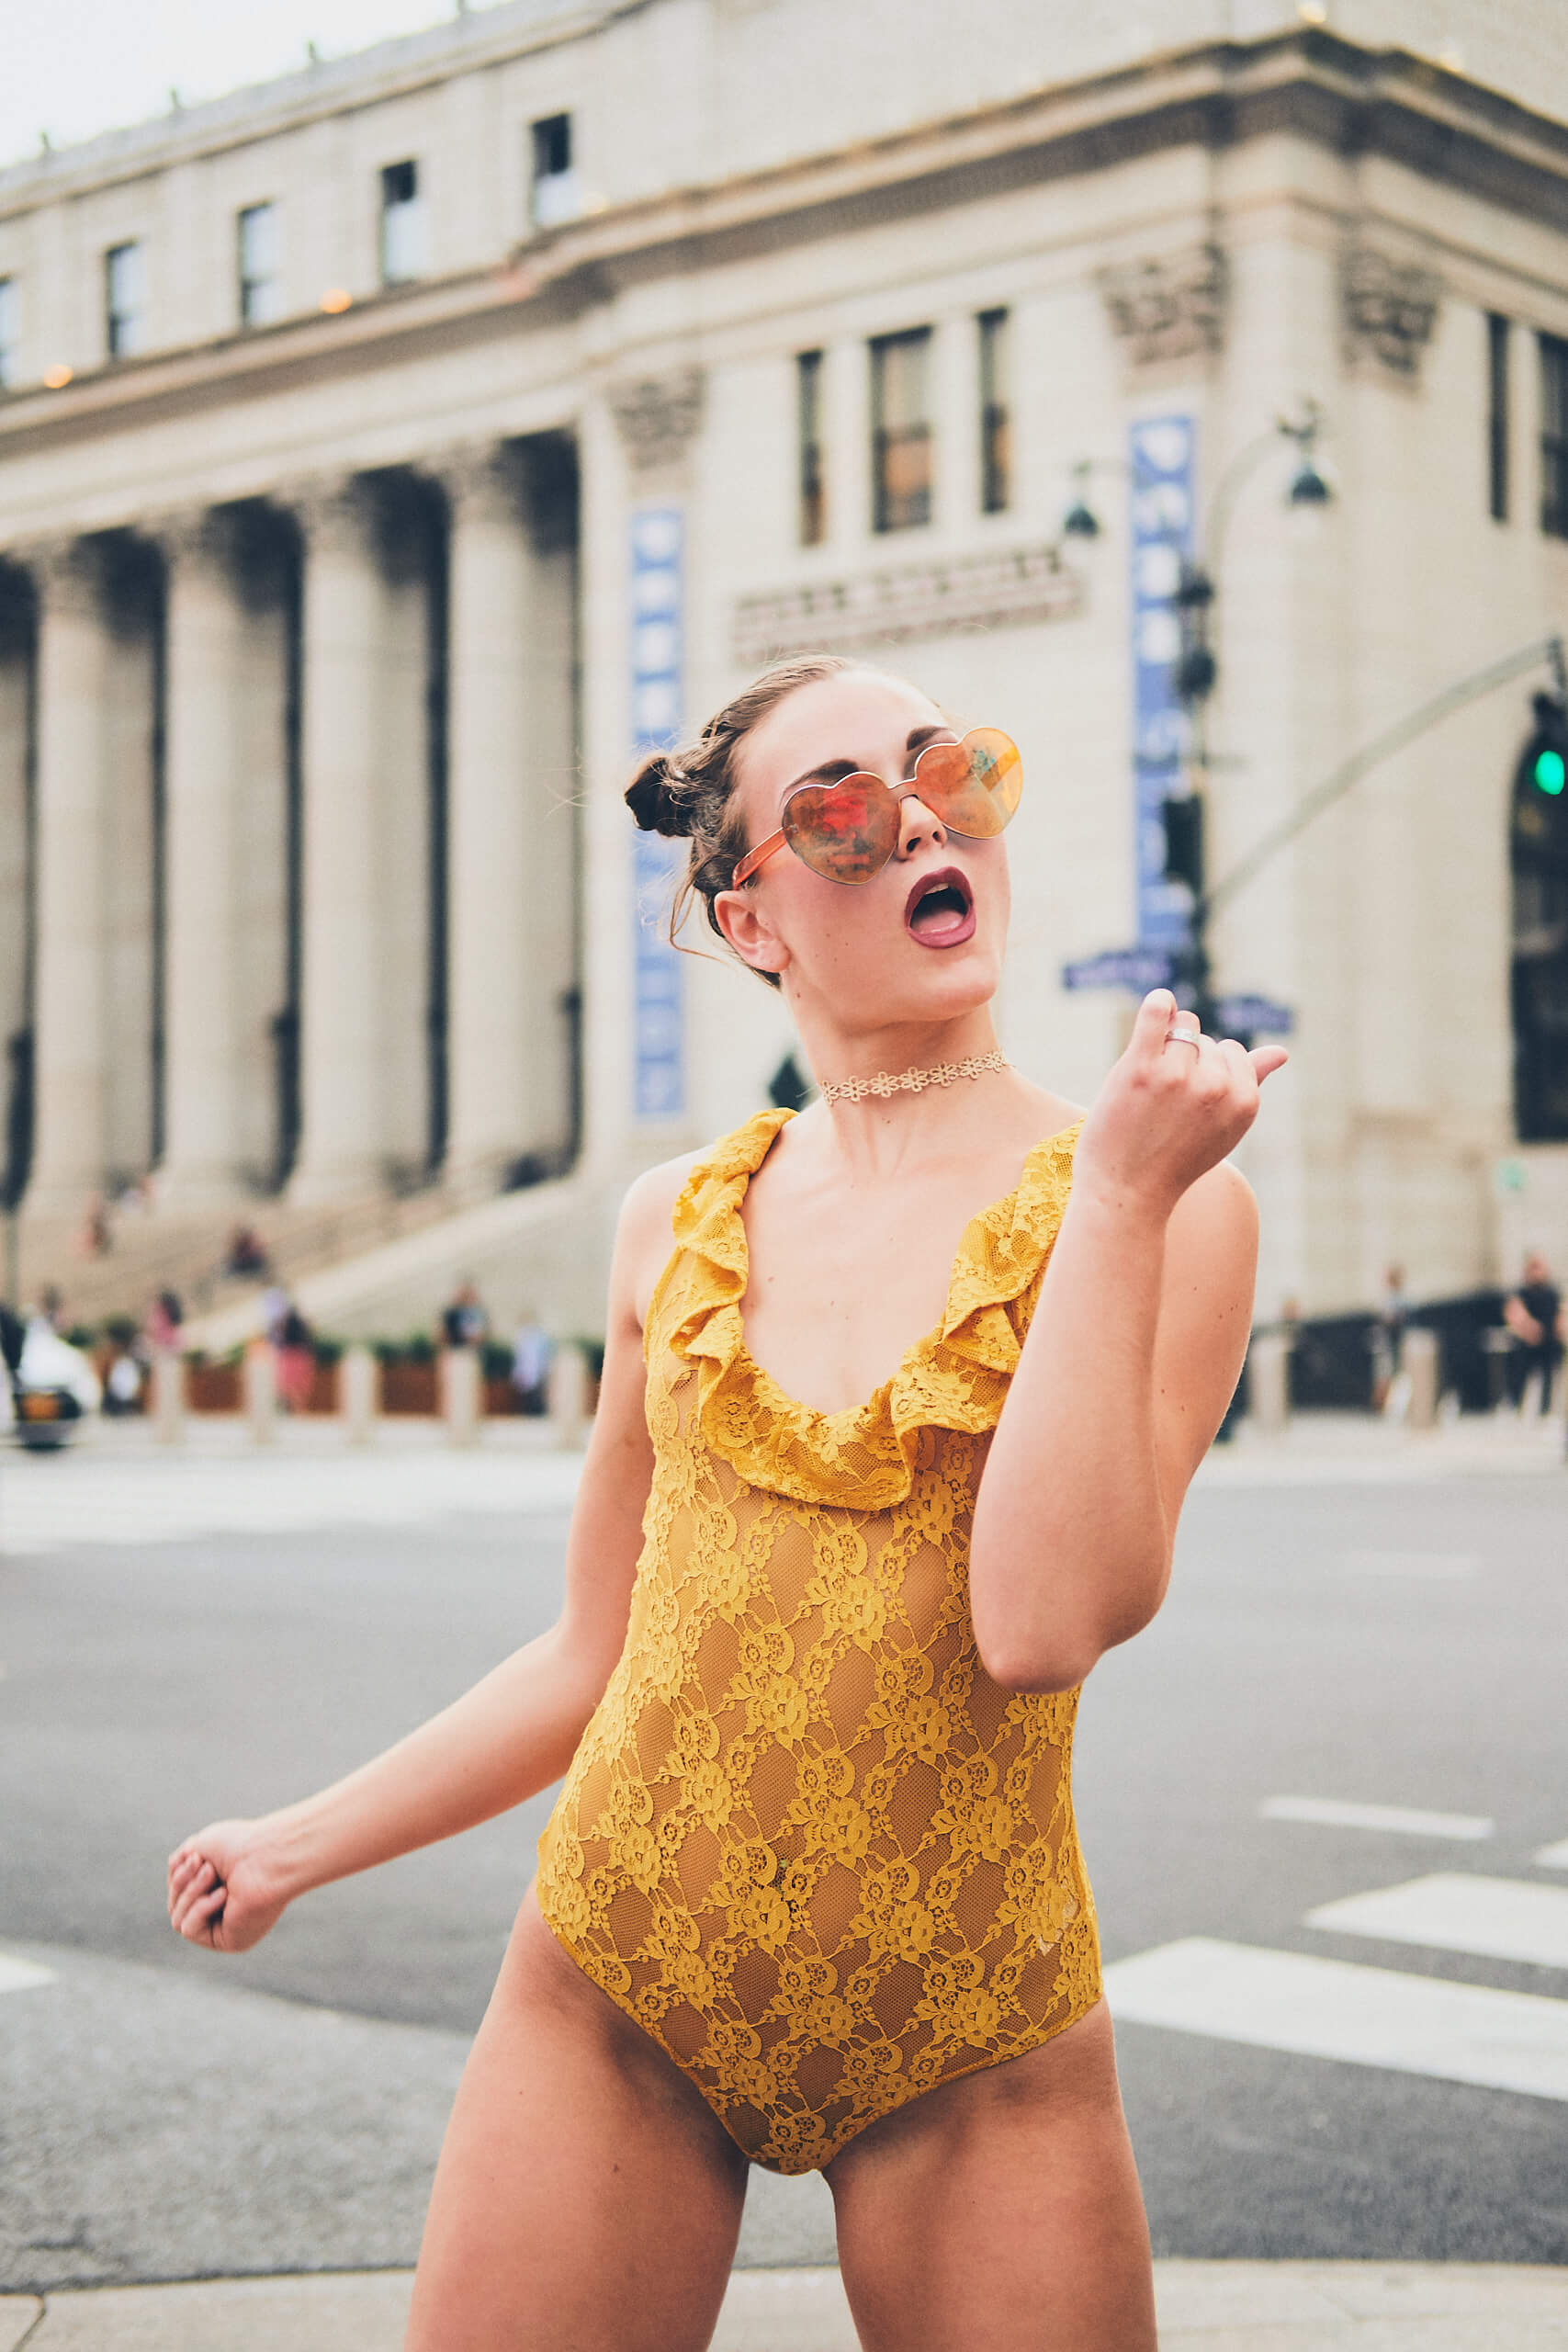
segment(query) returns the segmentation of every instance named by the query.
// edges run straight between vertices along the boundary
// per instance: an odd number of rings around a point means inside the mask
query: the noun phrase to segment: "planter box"
[[[195,1413],[238,1414],[243,1406],[241,1368],[237,1365],[208,1363],[187,1363],[186,1367],[187,1409]]]
[[[421,1415],[434,1417],[437,1410],[437,1369],[434,1361],[427,1363],[395,1361],[380,1365],[381,1396],[380,1411],[386,1415]]]

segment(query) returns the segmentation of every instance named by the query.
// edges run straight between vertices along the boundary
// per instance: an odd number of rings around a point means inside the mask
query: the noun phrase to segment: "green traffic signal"
[[[1562,752],[1552,746],[1542,746],[1536,752],[1532,771],[1533,782],[1541,792],[1552,797],[1562,795],[1568,778],[1568,771]]]

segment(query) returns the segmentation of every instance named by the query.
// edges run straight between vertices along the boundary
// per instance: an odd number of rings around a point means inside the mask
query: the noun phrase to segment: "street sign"
[[[1067,991],[1115,988],[1144,991],[1171,984],[1173,977],[1173,956],[1164,949],[1142,946],[1109,951],[1063,966],[1062,985]]]
[[[1225,1035],[1254,1034],[1290,1035],[1294,1029],[1293,1009],[1257,994],[1235,994],[1221,997],[1215,1005],[1220,1030]]]

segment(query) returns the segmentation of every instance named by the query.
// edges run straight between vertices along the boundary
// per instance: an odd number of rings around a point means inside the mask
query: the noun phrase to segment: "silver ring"
[[[1167,1031],[1165,1042],[1182,1042],[1201,1050],[1201,1031],[1190,1031],[1174,1028]]]

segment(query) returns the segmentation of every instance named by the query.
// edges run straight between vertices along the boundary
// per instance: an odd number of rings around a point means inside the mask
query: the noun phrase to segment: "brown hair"
[[[734,804],[737,752],[748,734],[780,702],[797,688],[857,667],[843,656],[823,653],[797,657],[771,666],[710,718],[695,741],[673,751],[651,753],[642,762],[626,792],[626,799],[640,830],[692,840],[689,865],[677,891],[671,914],[670,935],[673,943],[694,898],[703,899],[710,928],[723,938],[715,912],[716,896],[733,887],[734,869],[746,851],[745,829]],[[760,975],[774,989],[781,985],[775,973]]]

